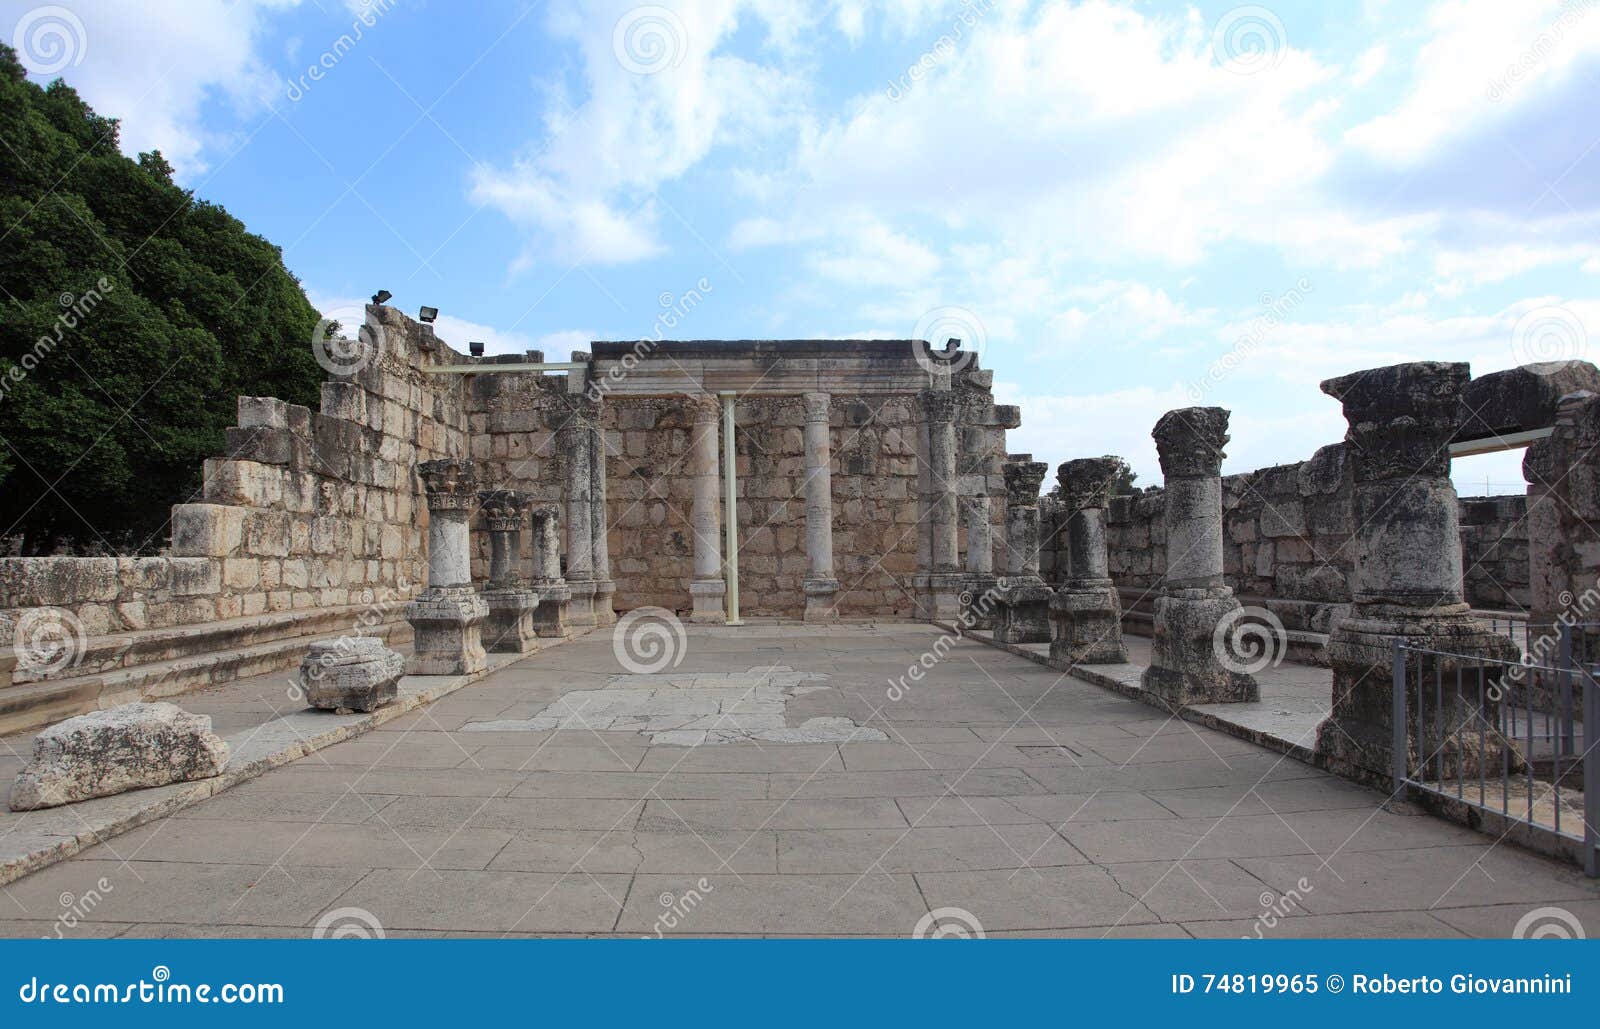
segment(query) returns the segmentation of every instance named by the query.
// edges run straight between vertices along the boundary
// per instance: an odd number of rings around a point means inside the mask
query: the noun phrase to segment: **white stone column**
[[[966,562],[966,586],[962,594],[963,601],[961,618],[963,627],[975,629],[993,629],[992,607],[994,599],[992,592],[997,583],[993,570],[993,530],[991,518],[991,499],[986,493],[965,497],[962,505],[967,539]]]
[[[958,534],[956,492],[956,441],[954,421],[957,399],[954,389],[928,389],[921,394],[924,410],[927,415],[930,543],[930,573],[928,579],[928,593],[931,619],[942,622],[952,622],[960,616],[959,597],[963,579],[958,562]]]
[[[1124,465],[1114,456],[1065,461],[1058,470],[1063,509],[1066,514],[1067,562],[1069,569],[1049,606],[1053,631],[1051,659],[1067,665],[1127,662],[1127,654],[1121,632],[1119,598],[1109,574],[1104,521],[1110,492]]]
[[[429,512],[428,587],[406,606],[406,615],[414,630],[414,650],[407,662],[408,675],[466,675],[482,670],[487,664],[481,637],[481,626],[488,613],[487,605],[472,586],[470,572],[470,543],[469,520],[477,505],[477,472],[471,462],[449,459],[425,462],[419,466]]]
[[[560,430],[563,458],[566,471],[567,539],[567,561],[566,578],[573,595],[569,608],[569,621],[574,628],[587,628],[596,625],[594,608],[595,584],[593,565],[593,525],[591,509],[591,490],[593,459],[590,453],[592,438],[588,428],[589,415],[595,404],[582,395],[568,394],[565,421]]]
[[[538,637],[561,638],[570,635],[569,614],[571,591],[561,573],[559,512],[556,504],[546,504],[534,509],[532,515],[532,535],[534,543],[534,567],[540,603],[534,612],[534,628]]]
[[[539,603],[539,595],[530,588],[522,573],[520,545],[531,496],[521,491],[498,489],[479,492],[478,497],[491,547],[489,575],[482,594],[489,611],[482,630],[486,650],[499,653],[529,653],[538,649],[533,614]]]
[[[806,477],[806,532],[807,576],[803,585],[805,597],[804,621],[837,620],[836,600],[839,584],[834,575],[833,557],[830,419],[831,395],[816,392],[804,394],[805,424],[803,435]]]
[[[613,624],[617,621],[613,606],[615,584],[612,579],[609,558],[609,528],[607,502],[607,463],[608,453],[602,423],[602,410],[599,404],[594,404],[588,425],[591,466],[590,485],[590,502],[592,570],[596,585],[592,607],[596,625],[604,626]]]
[[[724,602],[726,587],[721,568],[720,480],[718,442],[718,427],[721,411],[720,403],[713,395],[705,394],[692,399],[694,421],[690,444],[690,468],[694,487],[691,514],[691,526],[693,537],[693,577],[689,587],[691,598],[691,622],[721,624],[726,621]]]
[[[1032,461],[1032,454],[1011,454],[1002,468],[1007,490],[1006,533],[1008,575],[1001,580],[996,592],[995,623],[995,640],[1016,644],[1049,642],[1051,638],[1047,607],[1053,593],[1038,576],[1039,522],[1039,487],[1047,470],[1047,464]]]

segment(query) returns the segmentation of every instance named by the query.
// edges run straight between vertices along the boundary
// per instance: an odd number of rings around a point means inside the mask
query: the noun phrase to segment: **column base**
[[[481,631],[485,650],[496,653],[530,653],[538,650],[537,635],[534,625],[534,612],[540,604],[539,594],[525,587],[484,590],[482,596],[489,610]]]
[[[568,610],[571,598],[571,591],[561,579],[548,584],[539,584],[536,588],[540,598],[539,605],[532,611],[532,625],[537,636],[545,638],[565,638],[572,634],[568,621]]]
[[[995,590],[994,625],[993,633],[995,641],[1014,644],[1047,643],[1051,640],[1048,606],[1053,592],[1036,576],[1000,578]]]
[[[927,575],[924,596],[924,605],[928,620],[954,624],[959,618],[961,611],[960,597],[966,578],[960,573],[932,573]]]
[[[803,620],[810,622],[837,621],[836,601],[840,583],[834,578],[827,579],[807,579],[803,584],[805,603]]]
[[[725,624],[726,618],[724,603],[726,584],[720,577],[713,579],[697,579],[690,583],[691,608],[690,621],[697,624]]]
[[[609,579],[595,580],[596,589],[592,605],[596,626],[607,626],[615,624],[618,619],[613,607],[613,599],[616,591],[615,582]]]
[[[1078,585],[1069,585],[1057,591],[1049,606],[1049,615],[1052,626],[1050,660],[1070,665],[1128,663],[1128,654],[1122,638],[1120,604],[1117,592],[1109,580],[1084,582]]]
[[[934,618],[929,584],[930,575],[924,572],[918,572],[911,576],[909,582],[912,599],[912,617],[917,620],[930,621]]]
[[[406,605],[406,616],[414,631],[413,652],[407,661],[406,672],[412,675],[464,675],[482,671],[486,666],[486,653],[482,644],[481,627],[488,614],[488,606],[472,587],[430,587]]]
[[[999,580],[991,575],[968,574],[965,579],[960,599],[960,623],[962,628],[976,630],[992,630],[994,626],[994,612],[997,598],[995,592]]]
[[[596,627],[597,621],[594,606],[596,586],[595,580],[569,580],[567,585],[571,595],[568,607],[568,623],[574,629],[584,629]]]
[[[1443,689],[1425,688],[1424,713],[1431,739],[1422,741],[1415,696],[1408,697],[1407,768],[1433,779],[1476,778],[1480,770],[1492,777],[1525,767],[1522,752],[1499,732],[1499,703],[1485,694],[1479,709],[1477,668],[1485,661],[1484,690],[1503,681],[1499,676],[1519,662],[1520,653],[1510,639],[1485,629],[1463,604],[1441,609],[1370,608],[1340,622],[1329,641],[1327,654],[1334,673],[1332,711],[1317,729],[1317,755],[1329,770],[1378,786],[1393,787],[1393,648],[1396,640],[1440,654],[1407,654],[1409,681],[1416,683],[1420,668],[1421,682],[1443,684]],[[1439,726],[1463,727],[1446,735]],[[1455,689],[1457,671],[1461,673],[1461,690]]]
[[[1156,599],[1151,663],[1141,682],[1145,692],[1171,710],[1194,704],[1250,702],[1259,701],[1259,687],[1253,676],[1223,662],[1229,650],[1219,638],[1224,618],[1242,607],[1229,587],[1173,590]]]

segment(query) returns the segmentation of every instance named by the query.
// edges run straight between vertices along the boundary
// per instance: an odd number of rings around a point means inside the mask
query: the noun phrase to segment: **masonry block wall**
[[[238,425],[229,430],[224,454],[206,462],[201,496],[173,508],[169,554],[150,558],[0,558],[0,642],[8,643],[23,609],[47,606],[71,611],[89,636],[171,628],[272,613],[379,604],[398,618],[401,604],[425,581],[427,513],[413,469],[422,460],[466,454],[466,424],[459,379],[423,375],[418,369],[425,362],[451,363],[462,359],[417,323],[388,307],[370,307],[362,334],[362,367],[324,383],[320,412],[269,398],[240,397]]]

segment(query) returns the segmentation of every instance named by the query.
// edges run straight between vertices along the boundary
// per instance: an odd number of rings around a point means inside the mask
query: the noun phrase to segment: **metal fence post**
[[[1393,647],[1392,670],[1392,712],[1393,724],[1392,728],[1393,772],[1396,790],[1403,791],[1408,775],[1407,733],[1406,716],[1404,639],[1396,637]]]
[[[1557,709],[1558,725],[1561,733],[1560,752],[1565,755],[1571,755],[1574,750],[1574,721],[1577,709],[1574,704],[1573,673],[1575,669],[1572,626],[1563,622],[1558,625],[1558,686]]]
[[[1585,743],[1582,774],[1584,787],[1584,825],[1583,829],[1585,874],[1591,877],[1600,877],[1600,862],[1597,858],[1597,848],[1600,844],[1600,755],[1595,754],[1591,735],[1600,725],[1600,690],[1595,681],[1596,666],[1581,667],[1579,686],[1581,692]]]

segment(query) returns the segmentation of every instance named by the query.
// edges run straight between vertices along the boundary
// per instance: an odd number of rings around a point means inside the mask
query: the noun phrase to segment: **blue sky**
[[[487,339],[491,353],[539,347],[561,357],[592,339],[650,337],[663,310],[690,288],[706,297],[668,338],[956,335],[979,344],[1001,401],[1023,405],[1011,446],[1051,462],[1111,451],[1129,457],[1145,482],[1160,481],[1148,430],[1163,411],[1200,402],[1234,410],[1229,472],[1300,459],[1344,433],[1337,405],[1316,389],[1322,377],[1419,358],[1470,361],[1477,374],[1537,359],[1589,357],[1600,324],[1600,0],[1224,4],[723,0],[699,3],[191,0],[0,5],[0,26],[42,82],[61,75],[102,113],[122,118],[125,150],[162,149],[186,184],[280,246],[315,304],[331,314],[384,287],[404,309],[436,304],[448,340]],[[1459,462],[1462,491],[1519,490],[1518,453]]]

